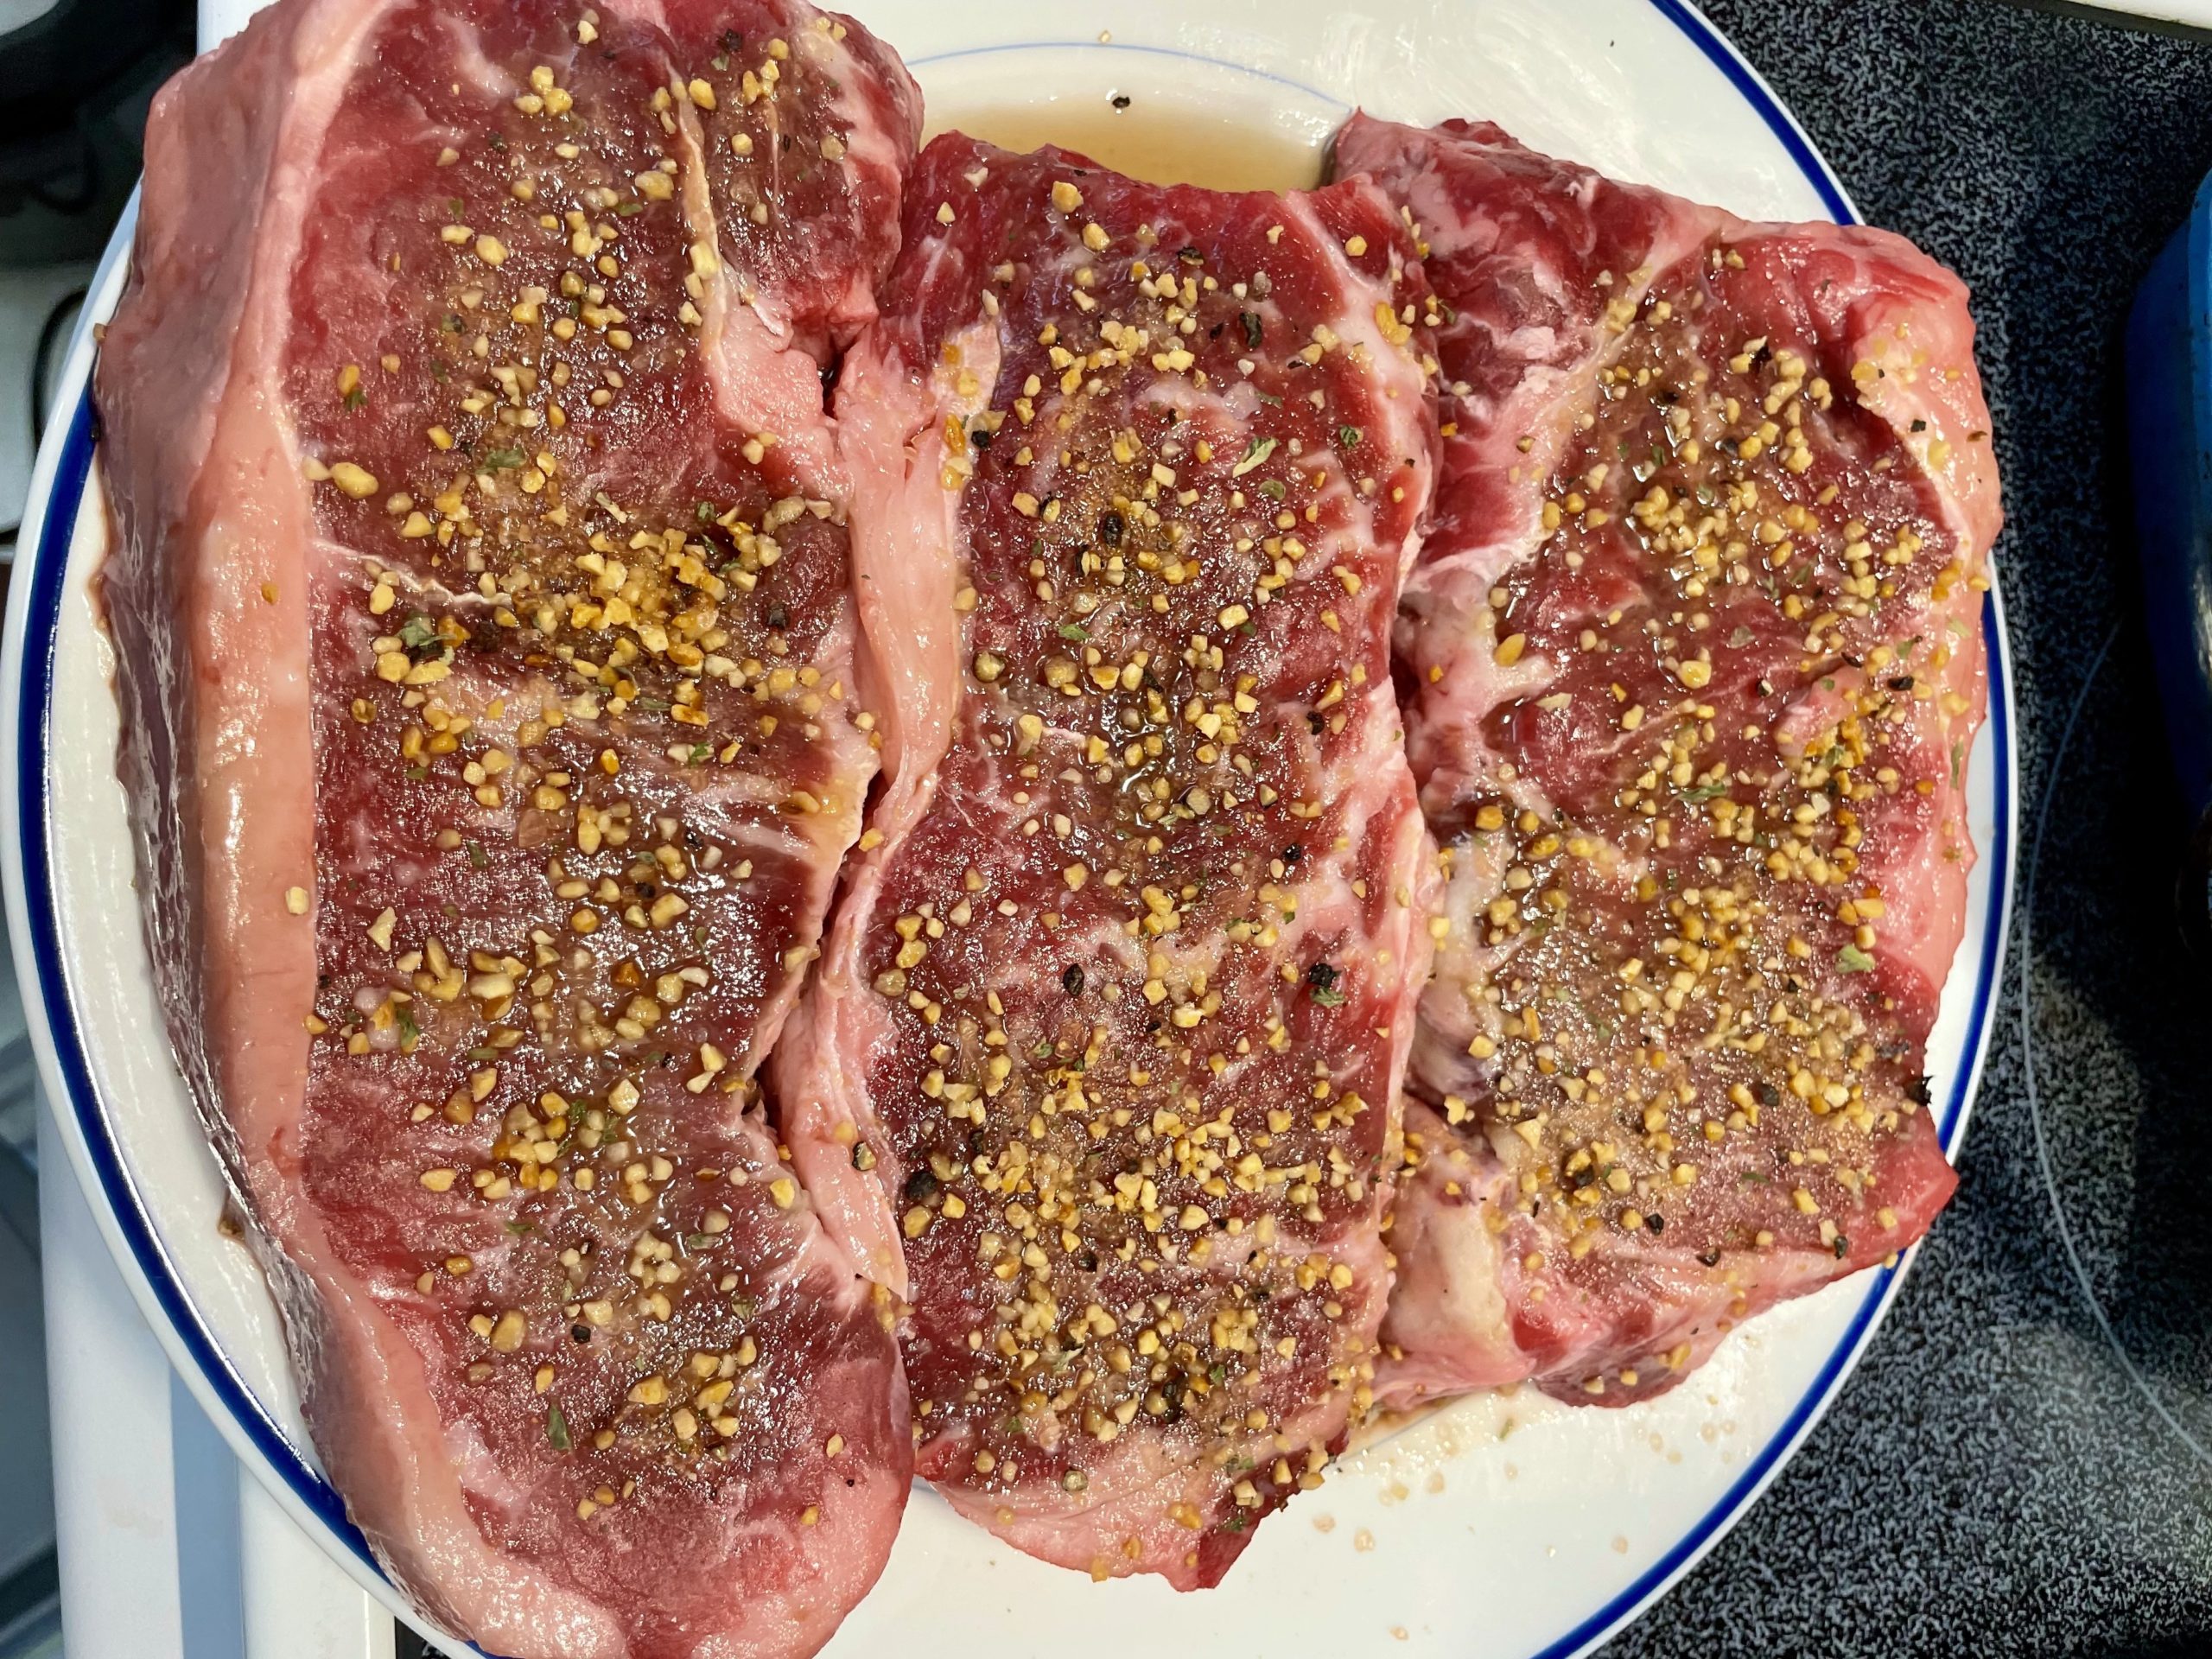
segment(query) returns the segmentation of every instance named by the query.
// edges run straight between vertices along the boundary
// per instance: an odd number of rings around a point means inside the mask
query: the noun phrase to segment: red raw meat
[[[1955,1187],[1928,1106],[1923,1050],[1963,922],[1969,841],[1961,774],[1986,702],[1980,607],[2000,506],[1963,286],[1897,236],[1853,226],[1757,225],[1529,152],[1494,127],[1454,121],[1427,132],[1359,117],[1337,140],[1337,174],[1371,175],[1415,222],[1440,302],[1445,463],[1424,556],[1408,583],[1398,639],[1411,759],[1450,883],[1436,978],[1423,1001],[1392,1246],[1399,1263],[1382,1390],[1394,1404],[1529,1377],[1567,1397],[1617,1405],[1670,1387],[1746,1316],[1897,1252],[1923,1232]]]
[[[1262,1517],[1317,1472],[1367,1403],[1389,1268],[1379,1232],[1413,1005],[1427,966],[1422,831],[1389,677],[1389,622],[1432,476],[1433,427],[1425,396],[1423,290],[1395,213],[1364,182],[1283,197],[1142,186],[1059,150],[1018,157],[956,134],[925,150],[908,189],[905,245],[879,321],[847,360],[837,403],[857,483],[855,569],[864,606],[902,644],[868,706],[886,712],[889,784],[852,871],[819,977],[776,1057],[776,1084],[797,1163],[855,1250],[912,1302],[903,1344],[920,1444],[918,1465],[960,1510],[1027,1552],[1099,1575],[1157,1571],[1181,1588],[1216,1583]]]
[[[317,1448],[371,1545],[429,1616],[496,1651],[518,1656],[806,1655],[818,1647],[880,1571],[910,1484],[911,1444],[889,1304],[818,1224],[754,1107],[753,1071],[798,992],[877,760],[858,706],[843,482],[822,402],[819,355],[869,321],[918,131],[918,95],[894,59],[857,27],[793,1],[283,0],[156,101],[131,284],[106,335],[96,385],[118,540],[105,574],[156,971],[183,1071],[245,1208],[285,1319]]]

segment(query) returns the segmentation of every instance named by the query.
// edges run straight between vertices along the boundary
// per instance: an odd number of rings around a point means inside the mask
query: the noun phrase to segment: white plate
[[[1046,1633],[1065,1659],[1121,1653],[1134,1633],[1172,1617],[1179,1640],[1211,1656],[1428,1652],[1505,1659],[1586,1652],[1678,1580],[1758,1496],[1833,1399],[1895,1294],[1904,1267],[1861,1276],[1759,1319],[1673,1395],[1623,1411],[1575,1409],[1527,1395],[1468,1400],[1346,1464],[1261,1530],[1222,1588],[1178,1600],[1157,1580],[1096,1585],[1008,1552],[918,1491],[882,1583],[833,1643],[832,1652],[1028,1653]],[[138,1301],[200,1401],[281,1502],[371,1591],[399,1610],[308,1450],[272,1307],[245,1253],[218,1234],[223,1192],[165,1050],[138,923],[124,800],[112,768],[118,717],[87,587],[105,531],[90,474],[89,320],[107,315],[121,287],[127,219],[97,282],[31,491],[0,669],[0,823],[13,942],[61,1136]],[[1114,92],[1191,110],[1198,143],[1225,118],[1316,144],[1356,102],[1401,119],[1487,115],[1531,143],[1758,218],[1849,217],[1849,199],[1772,94],[1701,17],[1678,0],[1092,0],[1048,8],[923,0],[850,0],[916,68],[938,124],[1052,102],[1088,132]],[[1995,593],[1986,615],[1993,710],[1969,764],[1970,822],[1978,849],[1967,931],[1929,1051],[1946,1147],[1956,1147],[1980,1071],[2003,952],[2015,842],[2012,688]]]
[[[2089,0],[2089,10],[2132,14],[2156,21],[2173,22],[2198,29],[2212,29],[2212,0]]]

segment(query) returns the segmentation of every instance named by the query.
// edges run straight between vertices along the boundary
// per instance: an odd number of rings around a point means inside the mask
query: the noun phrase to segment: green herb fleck
[[[566,1452],[571,1449],[571,1439],[569,1426],[557,1403],[549,1403],[547,1421],[547,1436],[550,1443],[556,1451]]]
[[[1357,426],[1344,424],[1338,427],[1337,435],[1339,443],[1346,448],[1355,448],[1363,440],[1363,430]]]
[[[1854,944],[1846,944],[1838,953],[1835,964],[1839,971],[1851,974],[1868,972],[1873,969],[1876,965],[1874,959]]]
[[[1278,447],[1280,442],[1272,436],[1254,439],[1233,469],[1232,476],[1242,477],[1255,470],[1267,461]]]
[[[397,636],[403,648],[417,663],[442,652],[443,642],[435,626],[426,618],[417,614],[410,616],[402,626]]]
[[[1090,637],[1086,629],[1078,624],[1065,623],[1059,626],[1058,632],[1062,639],[1076,642],[1086,642]]]

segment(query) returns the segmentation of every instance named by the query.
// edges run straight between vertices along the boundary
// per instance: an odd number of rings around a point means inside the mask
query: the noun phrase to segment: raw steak
[[[1184,1588],[1217,1582],[1260,1519],[1317,1473],[1367,1402],[1389,1268],[1378,1235],[1414,1001],[1427,965],[1421,828],[1389,678],[1389,623],[1433,470],[1421,356],[1424,294],[1397,216],[1366,183],[1284,197],[1145,187],[1052,149],[1020,157],[952,135],[925,149],[908,192],[905,245],[880,320],[848,360],[837,399],[861,490],[856,575],[908,641],[879,708],[893,711],[889,785],[842,905],[821,974],[775,1062],[796,1160],[865,1255],[912,1303],[904,1342],[921,1469],[958,1508],[1026,1551],[1103,1576],[1151,1570]]]
[[[1337,141],[1336,171],[1373,175],[1417,224],[1440,302],[1446,454],[1432,530],[1405,596],[1398,640],[1411,759],[1450,881],[1437,977],[1423,1001],[1392,1246],[1399,1263],[1383,1391],[1394,1403],[1531,1376],[1567,1397],[1616,1405],[1669,1387],[1745,1316],[1898,1252],[1924,1231],[1955,1186],[1929,1107],[1923,1049],[1961,928],[1971,844],[1961,784],[1984,705],[1983,571],[2000,509],[1964,289],[1897,236],[1852,226],[1757,225],[1529,152],[1495,128],[1455,121],[1426,132],[1357,117]]]
[[[909,1488],[911,1448],[889,1306],[817,1224],[753,1107],[753,1071],[795,995],[877,761],[857,713],[845,510],[814,355],[869,320],[918,133],[918,96],[893,59],[857,28],[792,1],[284,0],[157,101],[131,285],[106,336],[97,386],[118,541],[106,575],[154,960],[179,1060],[247,1214],[284,1316],[317,1448],[377,1554],[431,1617],[497,1652],[529,1656],[809,1654],[877,1576]]]

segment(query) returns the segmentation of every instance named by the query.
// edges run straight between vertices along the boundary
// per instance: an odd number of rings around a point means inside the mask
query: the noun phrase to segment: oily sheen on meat
[[[117,543],[105,572],[153,953],[173,1040],[282,1306],[316,1446],[364,1535],[429,1617],[496,1652],[523,1656],[810,1654],[880,1572],[908,1491],[912,1449],[889,1305],[819,1225],[759,1116],[753,1074],[796,995],[877,760],[858,707],[847,511],[817,371],[873,315],[918,130],[918,95],[896,60],[856,26],[791,0],[285,0],[168,87],[155,106],[132,283],[106,335],[97,384]]]
[[[1085,1571],[1209,1586],[1372,1409],[1517,1380],[1613,1404],[1669,1387],[1745,1316],[1904,1248],[1951,1192],[1920,1073],[1971,862],[1961,772],[1985,700],[1978,607],[1998,504],[1962,289],[1895,237],[1745,222],[1532,154],[1492,127],[1349,125],[1325,188],[1274,195],[1146,186],[1053,149],[1019,156],[950,134],[918,156],[919,93],[865,29],[792,0],[283,0],[156,101],[134,268],[96,372],[115,545],[104,573],[149,946],[174,1047],[283,1313],[315,1445],[365,1537],[428,1619],[517,1659],[778,1659],[816,1651],[882,1569],[914,1474],[1022,1550]]]
[[[796,1160],[862,1258],[912,1303],[902,1344],[919,1440],[918,1466],[957,1508],[1027,1552],[1102,1576],[1156,1571],[1182,1588],[1217,1582],[1261,1519],[1317,1474],[1368,1402],[1389,1269],[1379,1235],[1396,1097],[1426,960],[1422,832],[1389,681],[1389,623],[1432,475],[1433,427],[1424,394],[1426,297],[1395,213],[1365,182],[1278,197],[1144,186],[1055,149],[1019,156],[953,135],[925,149],[908,191],[905,245],[880,318],[846,363],[837,402],[860,486],[855,557],[861,592],[893,617],[912,653],[890,693],[889,781],[852,872],[820,976],[777,1055],[776,1077]]]
[[[1374,177],[1415,223],[1440,303],[1446,448],[1433,524],[1398,628],[1410,756],[1449,882],[1436,978],[1422,1002],[1392,1245],[1398,1261],[1382,1392],[1397,1403],[1529,1377],[1567,1398],[1619,1405],[1676,1382],[1742,1318],[1898,1252],[1923,1232],[1955,1187],[1928,1105],[1923,1050],[1963,923],[1969,839],[1962,773],[1986,700],[1980,609],[1999,503],[1963,286],[1897,236],[1856,226],[1756,225],[1529,151],[1491,125],[1394,126],[1360,116],[1338,138],[1335,171]]]

